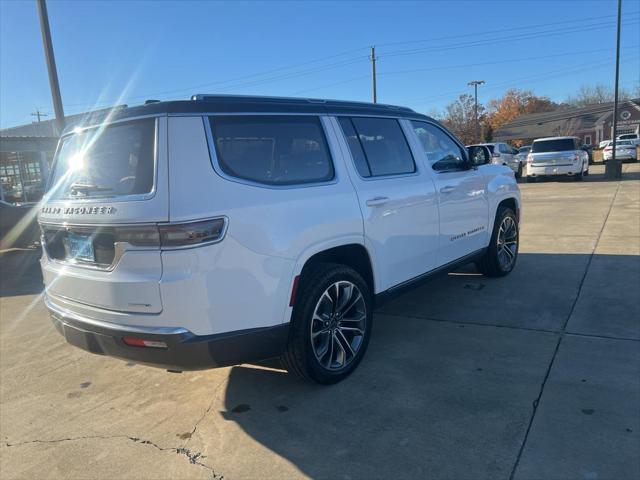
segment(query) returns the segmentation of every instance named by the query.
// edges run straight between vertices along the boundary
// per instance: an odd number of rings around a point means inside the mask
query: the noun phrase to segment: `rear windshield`
[[[543,140],[534,142],[532,146],[532,153],[556,152],[563,151],[571,151],[576,149],[574,139],[570,138],[565,139]]]
[[[153,187],[154,175],[155,120],[150,118],[88,129],[64,138],[57,154],[50,184],[51,198],[90,198],[134,195],[150,193]]]
[[[626,134],[624,135],[620,135],[618,138],[622,140],[623,139],[636,139],[637,137],[637,135],[635,134]]]
[[[616,146],[621,145],[619,146],[632,145],[631,141],[627,141],[629,140],[625,141],[618,141],[616,142]]]
[[[520,153],[528,153],[531,149],[531,147],[529,146],[523,146],[525,147],[521,147],[518,151]]]

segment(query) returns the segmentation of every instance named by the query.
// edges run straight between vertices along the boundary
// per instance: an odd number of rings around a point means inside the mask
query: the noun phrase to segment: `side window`
[[[371,172],[363,148],[350,118],[348,117],[339,117],[338,120],[345,136],[356,168],[359,174],[363,177],[371,177]]]
[[[384,118],[352,117],[350,121],[353,130],[349,129],[346,118],[339,119],[347,138],[358,171],[363,177],[405,174],[415,172],[415,164],[407,141],[397,120]]]
[[[308,116],[217,116],[209,117],[217,156],[220,167],[227,175],[269,185],[288,185],[328,181],[334,178],[334,170],[326,140],[319,118]]]
[[[412,121],[413,128],[424,150],[428,162],[435,171],[443,171],[462,170],[466,169],[466,165],[465,154],[455,141],[441,129],[430,123],[418,121]]]

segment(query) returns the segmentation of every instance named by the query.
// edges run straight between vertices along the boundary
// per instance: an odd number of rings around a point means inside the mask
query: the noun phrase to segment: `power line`
[[[513,42],[519,40],[524,40],[543,37],[560,36],[572,33],[579,33],[607,28],[615,25],[615,22],[603,22],[595,24],[570,28],[553,29],[544,31],[534,32],[529,31],[520,35],[513,35],[500,37],[489,39],[477,40],[447,45],[440,45],[413,49],[397,50],[382,54],[381,57],[389,57],[411,55],[435,51],[451,50],[461,48],[467,48],[505,42]],[[624,24],[636,24],[629,18],[625,18]]]
[[[476,33],[472,33],[425,39],[412,40],[396,42],[380,43],[377,45],[382,47],[407,44],[418,43],[432,42],[440,40],[444,40],[468,37],[476,37],[479,35],[488,35],[494,33],[502,33],[510,31],[519,31],[523,29],[523,25],[518,27],[508,28],[502,28],[490,31],[481,32],[480,34]],[[524,28],[528,29],[542,27],[547,27],[555,25],[570,24],[600,20],[600,21],[607,18],[615,18],[617,15],[601,15],[603,16],[586,17],[556,22],[548,22],[541,24],[537,24],[525,25]],[[640,10],[635,12],[630,12],[626,15],[636,15],[640,14]]]

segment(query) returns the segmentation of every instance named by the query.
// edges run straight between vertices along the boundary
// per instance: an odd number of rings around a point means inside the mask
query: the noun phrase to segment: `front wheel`
[[[357,271],[345,265],[325,263],[312,266],[303,273],[293,312],[289,341],[282,360],[288,371],[308,380],[324,384],[338,383],[354,371],[363,357],[367,348],[372,328],[373,316],[373,302],[370,288]]]
[[[515,266],[518,254],[519,242],[519,233],[518,220],[513,210],[510,207],[500,206],[497,211],[491,238],[490,243],[484,255],[476,264],[479,271],[485,275],[491,277],[499,277],[504,276],[511,272]]]

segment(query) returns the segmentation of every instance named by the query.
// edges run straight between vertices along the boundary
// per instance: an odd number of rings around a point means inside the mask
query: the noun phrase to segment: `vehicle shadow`
[[[466,266],[456,272],[435,279],[376,311],[374,333],[366,356],[356,372],[344,382],[330,386],[309,385],[280,369],[276,361],[267,366],[244,365],[231,368],[225,392],[223,418],[236,424],[249,437],[295,466],[298,471],[312,478],[456,478],[508,478],[526,430],[535,398],[556,346],[557,334],[571,314],[567,332],[640,338],[640,303],[636,297],[623,294],[630,278],[640,279],[640,255],[532,254],[523,253],[515,271],[507,278],[490,279],[476,273],[474,266]],[[260,464],[265,479],[282,475],[278,468]],[[587,262],[591,263],[578,300],[574,306]],[[581,376],[574,379],[580,386]]]
[[[44,287],[39,261],[41,255],[41,251],[39,247],[25,249],[17,248],[0,251],[0,297],[5,297],[34,294],[40,293]]]

